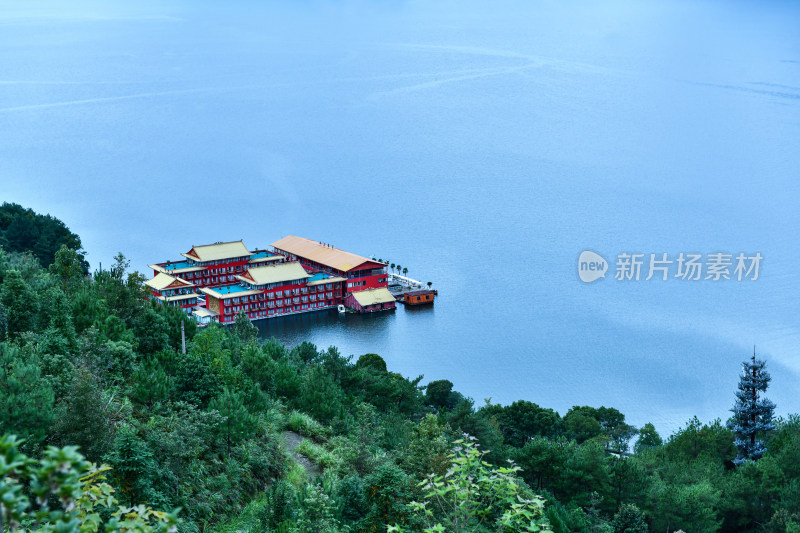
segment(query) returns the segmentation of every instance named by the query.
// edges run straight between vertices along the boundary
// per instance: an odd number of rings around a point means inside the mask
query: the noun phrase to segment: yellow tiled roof
[[[310,277],[300,263],[296,262],[288,262],[274,265],[264,266],[249,269],[245,274],[236,277],[240,280],[253,285],[263,285],[285,281],[306,279]]]
[[[335,269],[346,272],[362,264],[371,260],[361,256],[322,244],[317,241],[295,236],[287,236],[271,244],[274,248],[285,251]]]
[[[375,288],[373,289],[368,289],[352,293],[352,295],[362,307],[372,305],[392,302],[396,301],[387,288]]]
[[[172,284],[177,281],[183,286],[191,287],[193,284],[182,279],[171,276],[163,273],[159,273],[153,278],[145,282],[146,285],[156,290],[163,290]]]
[[[222,242],[208,245],[194,246],[189,252],[180,255],[201,262],[205,262],[238,257],[248,257],[252,254],[247,249],[241,240],[230,242]]]

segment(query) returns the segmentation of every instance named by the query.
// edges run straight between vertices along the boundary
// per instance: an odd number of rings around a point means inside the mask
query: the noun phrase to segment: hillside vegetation
[[[9,252],[26,252],[38,259],[41,265],[47,267],[54,262],[56,253],[62,245],[76,251],[82,248],[81,241],[77,234],[72,233],[64,223],[51,215],[42,215],[14,203],[3,202],[0,208],[0,246]],[[82,260],[81,265],[86,273],[89,265]]]
[[[152,304],[146,298],[142,275],[128,272],[128,262],[119,254],[110,268],[85,277],[80,254],[68,245],[54,253],[51,268],[42,268],[45,256],[0,250],[0,434],[14,434],[23,442],[3,440],[0,452],[51,461],[63,447],[74,446],[90,462],[112,467],[102,472],[120,507],[145,504],[155,511],[178,512],[180,531],[380,532],[385,531],[473,531],[684,532],[745,531],[798,532],[800,521],[800,417],[781,420],[766,438],[767,451],[760,460],[735,466],[734,436],[719,419],[706,424],[694,419],[664,441],[650,424],[637,429],[626,423],[624,414],[610,407],[575,406],[563,415],[528,401],[477,406],[442,378],[422,386],[422,376],[411,379],[390,371],[381,355],[344,356],[335,347],[321,348],[306,342],[290,349],[274,340],[258,341],[255,326],[242,317],[228,329],[214,324],[200,331],[181,311]],[[17,475],[0,482],[0,501],[13,492],[21,504],[22,526],[43,503]],[[303,437],[293,450],[314,465],[315,476],[286,450],[285,432]],[[62,470],[96,471],[79,456],[70,455]],[[188,352],[181,354],[180,322],[185,324]],[[113,521],[110,511],[96,515],[106,525]],[[74,490],[101,490],[87,481]],[[41,479],[41,472],[28,469],[31,479]]]

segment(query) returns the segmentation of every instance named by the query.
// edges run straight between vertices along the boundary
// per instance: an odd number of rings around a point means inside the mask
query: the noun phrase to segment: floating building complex
[[[343,305],[355,312],[372,312],[395,309],[395,299],[389,291],[386,265],[323,243],[300,237],[288,236],[272,244],[272,250],[248,250],[241,240],[193,247],[181,256],[185,259],[150,265],[155,276],[146,282],[152,298],[163,304],[178,307],[191,314],[202,324],[217,321],[224,324],[231,323],[240,312],[245,312],[251,320],[261,319],[333,308]]]

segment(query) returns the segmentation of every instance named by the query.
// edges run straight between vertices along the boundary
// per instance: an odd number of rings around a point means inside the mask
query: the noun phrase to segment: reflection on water
[[[333,345],[342,348],[350,344],[346,341],[346,337],[379,335],[386,332],[394,318],[394,312],[386,313],[357,314],[349,313],[340,314],[335,309],[325,310],[267,319],[256,322],[259,332],[259,337],[263,339],[274,338],[291,347],[295,346],[305,341],[309,340],[322,348]]]
[[[421,317],[433,313],[434,307],[433,303],[428,305],[408,306],[404,307],[406,312],[415,314],[417,316]]]
[[[305,341],[311,342],[321,349],[336,346],[342,355],[357,357],[365,353],[377,353],[384,357],[392,370],[408,376],[415,376],[422,372],[430,374],[432,369],[421,366],[421,360],[430,360],[430,355],[438,352],[449,343],[436,335],[435,309],[433,305],[410,307],[400,305],[395,311],[365,314],[339,313],[334,309],[280,317],[256,322],[261,339],[274,338],[291,348]],[[449,375],[447,371],[441,370],[433,376]],[[440,356],[439,361],[445,360]]]

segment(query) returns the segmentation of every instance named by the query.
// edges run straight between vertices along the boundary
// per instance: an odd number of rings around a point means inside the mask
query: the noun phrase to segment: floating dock
[[[402,296],[402,300],[397,300],[407,305],[415,306],[418,305],[433,304],[435,297],[438,293],[436,290],[430,289],[426,289],[422,290],[417,290],[404,292]]]
[[[435,296],[439,294],[436,289],[425,288],[422,282],[407,277],[394,274],[389,274],[389,292],[395,297],[396,301],[410,305],[415,305],[427,303],[433,303]]]

